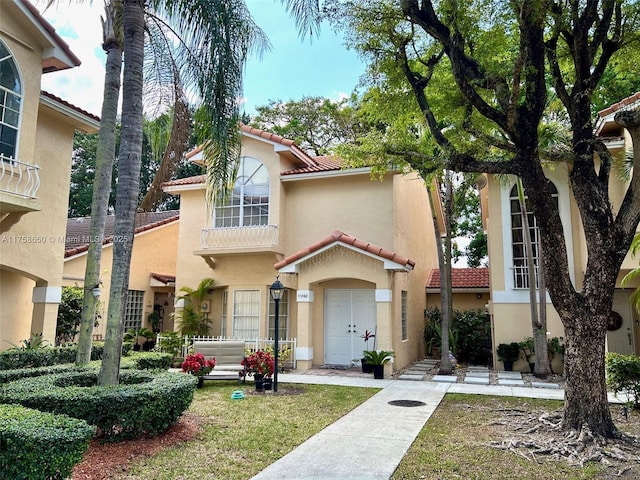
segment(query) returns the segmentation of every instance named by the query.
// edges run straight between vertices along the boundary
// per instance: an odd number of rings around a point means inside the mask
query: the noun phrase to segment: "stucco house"
[[[72,150],[75,131],[94,132],[99,129],[99,118],[84,111],[55,96],[41,90],[41,77],[45,74],[78,66],[80,61],[33,5],[24,0],[1,0],[0,6],[0,351],[36,333],[42,333],[45,339],[54,342],[57,312],[60,299]]]
[[[380,179],[372,179],[369,168],[342,168],[339,160],[329,157],[310,157],[292,141],[258,129],[241,125],[243,142],[239,173],[230,198],[208,210],[205,200],[205,177],[200,176],[172,181],[164,185],[165,192],[180,196],[180,213],[176,286],[196,287],[203,278],[212,277],[216,283],[210,297],[211,334],[248,339],[275,337],[274,304],[268,289],[277,277],[287,287],[279,309],[279,338],[297,338],[296,367],[302,370],[321,365],[348,366],[360,359],[366,346],[362,336],[366,330],[376,333],[375,342],[369,341],[369,349],[394,350],[394,364],[386,367],[388,373],[424,356],[422,334],[426,302],[425,281],[430,271],[437,266],[434,232],[427,193],[423,180],[412,172],[390,171]],[[193,161],[199,161],[202,152],[196,149],[188,154]]]
[[[486,187],[481,190],[483,210],[488,238],[488,247],[490,262],[490,299],[488,303],[492,321],[494,347],[501,343],[518,342],[532,335],[530,323],[527,269],[522,237],[522,227],[519,216],[515,178],[510,178],[507,184],[488,175]],[[572,194],[566,169],[559,166],[545,172],[555,191],[561,218],[563,223],[568,254],[570,274],[573,282],[579,288],[582,281],[587,259],[587,250],[578,212]],[[638,265],[638,259],[627,254],[618,277],[613,307],[613,316],[622,318],[618,326],[609,330],[607,336],[607,350],[626,354],[638,354],[640,350],[640,330],[638,314],[629,302],[630,291],[638,285],[632,285],[622,288],[620,283],[625,274]],[[616,156],[622,156],[631,149],[631,137],[613,120],[614,114],[622,109],[640,109],[640,92],[600,112],[596,124],[596,133],[605,140],[607,146]],[[547,303],[549,337],[563,337],[563,326],[549,299]],[[611,174],[610,189],[612,205],[620,205],[625,189],[620,176]],[[522,360],[513,368],[528,369],[526,362]],[[535,235],[533,248],[537,262],[537,235]],[[535,220],[531,214],[535,232]]]
[[[130,268],[129,289],[124,321],[124,329],[143,327],[153,329],[148,316],[155,312],[161,317],[158,327],[161,331],[173,330],[173,320],[171,315],[175,301],[175,276],[178,253],[177,248],[179,212],[175,210],[170,211],[137,213],[135,220],[134,240]],[[64,255],[64,264],[62,286],[84,286],[90,224],[90,217],[80,217],[67,219],[66,241]],[[110,214],[106,220],[101,262],[99,314],[103,319],[94,330],[94,339],[104,339],[111,281],[110,273],[113,259],[113,236],[115,216]]]

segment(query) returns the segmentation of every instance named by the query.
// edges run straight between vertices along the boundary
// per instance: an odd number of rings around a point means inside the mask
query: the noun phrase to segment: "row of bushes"
[[[0,403],[20,404],[26,407],[48,412],[66,415],[83,420],[99,428],[99,433],[111,440],[119,440],[146,435],[157,435],[175,423],[192,401],[197,380],[194,376],[168,372],[151,373],[135,370],[122,370],[120,377],[120,386],[108,388],[97,387],[98,370],[95,368],[73,373],[61,373],[21,379],[4,385],[0,390]]]
[[[16,348],[0,352],[0,371],[24,368],[31,368],[72,363],[76,360],[77,346],[72,344],[71,346],[38,348],[32,349],[22,349]],[[102,358],[104,343],[100,342],[96,342],[92,344],[91,360],[98,360]],[[122,356],[128,355],[132,348],[132,344],[127,343],[122,344]]]
[[[70,477],[74,465],[79,462],[88,447],[89,441],[96,431],[95,427],[82,420],[63,415],[57,415],[26,408],[18,405],[0,405],[0,478],[18,480],[62,480]]]
[[[121,368],[126,369],[149,370],[167,370],[170,366],[172,357],[170,354],[155,352],[135,352],[121,359]],[[64,373],[77,372],[86,369],[86,367],[79,367],[71,363],[55,365],[30,368],[22,368],[7,370],[0,370],[0,384],[14,381],[19,379],[59,373]]]

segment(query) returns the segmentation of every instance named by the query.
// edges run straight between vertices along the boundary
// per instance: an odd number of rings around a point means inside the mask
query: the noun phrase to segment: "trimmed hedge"
[[[172,355],[167,353],[151,352],[133,352],[128,356],[122,358],[121,364],[121,368],[133,368],[141,370],[168,370],[171,365]]]
[[[24,368],[32,368],[62,364],[74,363],[76,358],[77,349],[76,345],[61,347],[49,347],[34,349],[10,349],[0,353],[0,370],[10,370]],[[104,343],[98,342],[92,345],[91,360],[98,360],[102,358]],[[124,343],[122,347],[122,352],[123,356],[128,355],[132,348],[131,344]]]
[[[197,380],[195,376],[179,373],[163,372],[155,373],[132,370],[121,371],[119,387],[97,387],[98,370],[88,370],[83,372],[55,374],[18,380],[7,384],[0,388],[0,403],[18,403],[27,407],[54,413],[64,414],[83,420],[99,428],[99,434],[116,441],[147,435],[153,436],[162,432],[175,423],[192,402]]]
[[[62,415],[41,412],[16,405],[0,405],[0,478],[16,480],[62,480],[70,477],[74,465],[80,461],[88,447],[90,438],[95,434],[96,428],[81,420]]]
[[[624,355],[612,352],[606,353],[606,362],[607,384],[615,394],[620,393],[626,394],[634,399],[634,408],[640,409],[640,357],[633,355]]]
[[[0,371],[0,384],[27,378],[60,373],[77,372],[85,370],[92,367],[79,367],[72,363],[70,364],[65,364],[48,366],[31,368],[23,368]]]

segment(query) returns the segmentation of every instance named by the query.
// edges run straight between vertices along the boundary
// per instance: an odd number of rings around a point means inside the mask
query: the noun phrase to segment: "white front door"
[[[623,321],[621,327],[615,330],[609,330],[607,333],[607,343],[609,352],[614,352],[626,355],[632,355],[634,352],[633,344],[634,346],[633,335],[631,306],[629,302],[629,296],[628,292],[617,290],[614,295],[612,310],[620,315]]]
[[[366,346],[361,336],[365,330],[375,332],[376,317],[375,290],[326,290],[325,295],[325,322],[324,363],[328,365],[351,365],[353,360],[361,358]],[[369,340],[369,348],[373,349],[373,340]]]

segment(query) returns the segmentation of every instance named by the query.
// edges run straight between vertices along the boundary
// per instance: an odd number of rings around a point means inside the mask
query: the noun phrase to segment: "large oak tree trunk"
[[[608,404],[605,376],[605,353],[604,349],[606,333],[606,315],[593,316],[588,322],[571,320],[565,322],[565,356],[564,373],[567,380],[565,384],[565,405],[563,422],[565,429],[580,431],[585,427],[589,428],[592,433],[608,437],[613,437],[617,435],[617,430],[613,423]]]

